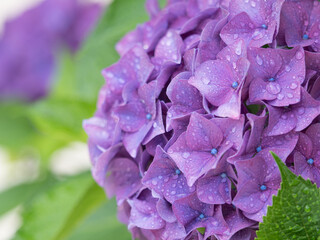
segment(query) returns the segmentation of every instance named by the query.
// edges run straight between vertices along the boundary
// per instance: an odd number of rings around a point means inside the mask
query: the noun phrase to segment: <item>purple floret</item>
[[[56,66],[57,51],[65,47],[74,52],[79,48],[88,34],[93,28],[101,12],[101,6],[96,4],[82,4],[77,0],[45,0],[35,7],[25,12],[20,16],[14,19],[10,20],[5,24],[4,31],[0,39],[0,100],[11,100],[34,101],[47,95],[52,85],[53,76]]]
[[[118,62],[102,71],[106,82],[99,95],[98,108],[94,117],[84,121],[84,127],[89,137],[89,148],[93,166],[92,170],[94,178],[111,196],[115,195],[118,201],[119,219],[127,225],[134,238],[150,240],[201,240],[205,239],[232,240],[253,240],[256,236],[255,232],[272,202],[272,196],[277,194],[281,180],[280,173],[270,153],[274,151],[293,172],[311,180],[320,186],[320,110],[320,64],[319,41],[320,25],[319,2],[314,0],[273,0],[269,1],[241,0],[169,0],[165,8],[160,9],[156,0],[148,0],[146,6],[151,19],[129,33],[115,46],[121,57]]]

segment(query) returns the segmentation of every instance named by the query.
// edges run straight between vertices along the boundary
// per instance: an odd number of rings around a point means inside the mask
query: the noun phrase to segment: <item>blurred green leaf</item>
[[[20,103],[1,103],[0,106],[0,145],[6,146],[8,148],[13,151],[13,150],[17,149],[22,145],[24,145],[29,142],[32,137],[37,134],[35,127],[31,120],[28,116],[26,106]]]
[[[280,189],[277,196],[273,196],[273,205],[268,207],[267,215],[263,217],[263,221],[259,226],[259,231],[257,231],[258,240],[291,240],[295,239],[300,240],[320,240],[320,191],[315,184],[312,184],[310,180],[305,180],[300,176],[293,174],[277,155],[272,152],[271,153],[280,169],[282,181]]]
[[[87,173],[69,179],[59,183],[40,195],[36,197],[28,208],[26,208],[23,214],[23,225],[18,231],[16,237],[13,239],[34,240],[52,240],[65,239],[78,225],[85,217],[87,215],[91,213],[105,201],[105,195],[102,189],[94,183],[91,174]]]
[[[93,235],[95,240],[115,239],[120,240],[130,240],[131,236],[127,229],[127,226],[119,222],[116,216],[116,203],[114,199],[112,199],[105,203],[84,221],[74,232],[67,240],[87,240],[92,239]]]
[[[49,176],[43,180],[39,180],[34,182],[20,184],[22,185],[15,186],[0,193],[0,215],[2,215],[7,212],[11,210],[21,204],[25,205],[29,202],[37,195],[41,193],[58,181],[51,176]]]

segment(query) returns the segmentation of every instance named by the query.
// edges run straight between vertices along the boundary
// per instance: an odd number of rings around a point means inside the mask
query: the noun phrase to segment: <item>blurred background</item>
[[[116,205],[114,200],[107,200],[104,191],[93,182],[90,172],[90,160],[86,142],[87,138],[82,128],[82,120],[90,117],[94,114],[98,92],[104,81],[100,74],[101,70],[115,62],[119,58],[114,49],[115,43],[127,32],[148,18],[143,10],[145,0],[58,0],[11,0],[0,2],[0,240],[17,239],[98,239],[131,239],[126,227],[116,221]]]

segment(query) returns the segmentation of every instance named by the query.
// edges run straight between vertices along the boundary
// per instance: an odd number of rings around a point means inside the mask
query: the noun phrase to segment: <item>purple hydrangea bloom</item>
[[[66,46],[73,52],[77,50],[96,22],[101,12],[101,6],[96,4],[81,4],[76,0],[45,0],[35,7],[26,11],[20,16],[7,22],[4,29],[3,35],[0,39],[0,100],[14,100],[33,101],[45,96],[49,91],[52,84],[52,79],[55,68],[55,59],[57,56],[56,52],[61,48]]]
[[[99,94],[97,111],[94,117],[84,121],[84,127],[89,137],[89,148],[93,166],[92,170],[95,180],[105,189],[109,196],[116,195],[120,221],[127,225],[134,238],[151,240],[156,239],[185,240],[189,239],[250,240],[255,238],[257,229],[280,186],[281,179],[279,171],[269,152],[273,151],[296,173],[320,185],[320,150],[317,145],[320,140],[320,54],[318,50],[318,35],[320,18],[318,1],[280,0],[265,1],[247,0],[170,0],[162,10],[156,0],[149,0],[145,3],[151,19],[126,35],[116,46],[121,57],[118,62],[102,71],[106,81]]]

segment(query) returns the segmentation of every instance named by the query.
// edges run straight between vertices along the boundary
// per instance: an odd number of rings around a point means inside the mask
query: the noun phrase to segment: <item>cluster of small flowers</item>
[[[56,53],[61,47],[66,47],[75,52],[94,25],[100,14],[101,10],[101,6],[97,4],[82,4],[77,0],[45,0],[35,7],[27,11],[20,16],[6,23],[0,42],[0,100],[15,99],[30,101],[36,100],[46,95],[50,89],[51,84],[51,79],[54,73]]]
[[[281,180],[280,173],[269,151],[275,152],[296,173],[320,185],[320,76],[320,2],[312,0],[170,0],[162,11],[155,0],[150,0],[145,3],[152,20],[138,26],[115,46],[121,57],[120,61],[102,71],[106,82],[99,95],[97,111],[94,117],[84,121],[84,127],[89,137],[89,146],[93,167],[92,171],[95,179],[106,191],[109,197],[116,195],[119,219],[129,227],[134,239],[201,239],[238,240],[253,239],[259,223],[266,214],[267,206],[272,204],[272,195],[277,194]],[[205,228],[201,234],[198,228]]]

